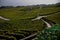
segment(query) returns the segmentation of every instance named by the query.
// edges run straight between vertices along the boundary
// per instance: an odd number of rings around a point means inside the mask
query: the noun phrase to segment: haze
[[[60,2],[59,0],[0,0],[0,6],[22,6],[31,5],[44,4],[54,4],[58,2]]]

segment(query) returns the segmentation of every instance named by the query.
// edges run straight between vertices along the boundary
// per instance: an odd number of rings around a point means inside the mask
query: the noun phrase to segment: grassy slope
[[[47,19],[49,19],[53,21],[58,24],[60,24],[60,11],[59,13],[53,14],[47,17]]]
[[[20,16],[20,19],[30,18],[36,16],[40,14],[41,15],[47,14],[55,11],[58,11],[60,8],[52,7],[48,7],[50,8],[44,8],[40,9],[40,8],[30,10],[29,12],[28,9],[29,8],[15,8],[5,9],[1,9],[0,11],[0,15],[5,16],[6,18],[6,16],[10,18],[14,18],[14,20],[17,16],[18,19]],[[22,11],[21,12],[21,10],[22,10]],[[26,10],[26,11],[25,12],[25,10]]]
[[[57,11],[59,11],[60,7],[48,7],[40,9],[41,8],[34,8],[31,10],[30,11],[27,7],[23,7],[21,8],[14,8],[4,9],[0,9],[0,15],[2,16],[10,19],[11,20],[7,22],[3,20],[0,21],[0,24],[4,25],[0,27],[0,29],[10,29],[8,30],[13,29],[11,30],[15,29],[18,30],[23,29],[36,30],[41,30],[45,27],[44,23],[40,20],[39,22],[39,20],[32,22],[31,19],[28,18],[33,18],[37,16],[38,15],[42,15],[51,13]],[[47,18],[51,20],[52,20],[55,22],[60,24],[59,20],[60,20],[59,18],[60,14],[56,14],[58,15],[52,15]],[[56,18],[55,19],[55,17],[56,17]],[[53,20],[53,19],[54,19],[55,20]],[[7,26],[7,24],[8,24],[8,25]],[[5,27],[5,25],[6,25],[6,26]]]
[[[29,32],[26,33],[26,32],[23,32],[19,30],[27,30],[27,31],[30,30],[30,31],[40,31],[44,29],[46,26],[41,20],[34,21],[33,22],[31,21],[32,18],[35,18],[36,16],[38,16],[38,15],[45,15],[45,14],[49,14],[60,10],[60,7],[46,7],[46,8],[42,8],[41,10],[40,8],[33,7],[32,11],[30,8],[27,8],[27,7],[21,7],[21,8],[6,8],[6,9],[0,9],[0,16],[3,16],[3,17],[10,19],[10,21],[4,21],[4,20],[0,19],[0,37],[2,35],[2,37],[4,37],[4,38],[7,37],[7,38],[10,38],[10,37],[16,39],[16,37],[15,36],[17,35],[19,37],[20,34],[20,37],[22,36],[25,37],[25,35],[29,35]],[[60,13],[53,14],[47,17],[47,19],[51,20],[57,23],[60,24]],[[8,36],[12,34],[12,37],[11,36]],[[14,34],[17,34],[13,37]],[[34,32],[31,32],[31,33],[34,33]],[[8,34],[8,35],[5,35],[5,34]],[[22,33],[24,33],[23,35]],[[24,35],[24,34],[26,34]],[[20,38],[19,39],[20,39]]]

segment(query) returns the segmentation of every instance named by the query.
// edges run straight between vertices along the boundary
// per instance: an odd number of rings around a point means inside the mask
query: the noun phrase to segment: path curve
[[[6,21],[7,21],[11,20],[4,17],[0,16],[0,19],[2,19]]]

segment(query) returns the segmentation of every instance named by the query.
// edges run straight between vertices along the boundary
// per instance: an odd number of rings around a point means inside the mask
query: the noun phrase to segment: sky
[[[60,0],[0,0],[0,6],[13,6],[11,5],[16,6],[20,6],[31,5],[44,4],[54,4],[58,2],[60,2]]]

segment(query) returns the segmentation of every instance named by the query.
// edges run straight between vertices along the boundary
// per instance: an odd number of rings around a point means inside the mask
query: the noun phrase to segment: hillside
[[[44,29],[46,26],[44,22],[40,20],[32,21],[31,20],[36,17],[42,15],[50,15],[46,18],[50,20],[51,20],[56,23],[59,24],[60,24],[60,10],[59,12],[60,8],[60,7],[41,7],[43,8],[37,7],[31,7],[33,8],[29,7],[15,7],[13,8],[6,8],[0,9],[0,16],[4,17],[5,18],[9,19],[9,21],[7,21],[0,19],[0,32],[1,30],[0,35],[6,36],[4,35],[6,34],[11,35],[16,33],[16,35],[20,35],[20,33],[24,33],[24,32],[20,30],[28,30],[30,33],[30,30],[32,35],[33,33],[35,32],[33,31],[38,32]],[[26,33],[25,31],[26,35],[28,34]],[[25,37],[24,35],[23,37]],[[55,14],[55,12],[56,12],[56,13]],[[5,32],[7,33],[4,33]],[[8,38],[8,37],[7,36],[7,38]]]

